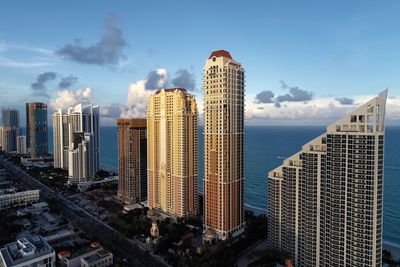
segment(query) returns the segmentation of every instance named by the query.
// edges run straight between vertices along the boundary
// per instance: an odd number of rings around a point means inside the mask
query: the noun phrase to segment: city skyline
[[[398,198],[400,183],[400,75],[400,38],[398,34],[400,2],[392,0],[382,4],[369,0],[322,2],[318,1],[286,3],[277,1],[128,1],[94,3],[76,0],[56,2],[48,0],[37,2],[17,0],[3,3],[0,10],[0,107],[0,228],[4,230],[0,243],[0,265],[8,266],[44,264],[50,266],[271,266],[300,267],[317,266],[400,266],[400,202]]]
[[[24,3],[32,13],[22,17],[9,17],[18,4],[8,3],[3,5],[0,15],[11,23],[0,25],[0,97],[5,100],[2,106],[19,108],[21,115],[21,121],[25,121],[21,102],[30,102],[30,98],[48,104],[50,114],[56,109],[74,105],[79,102],[100,104],[102,125],[112,126],[116,117],[140,117],[145,115],[146,97],[159,88],[172,86],[185,87],[198,98],[199,114],[203,113],[201,92],[202,58],[212,50],[225,49],[238,56],[247,67],[246,125],[324,125],[335,120],[374,95],[376,88],[391,88],[388,100],[388,125],[398,123],[400,119],[400,81],[394,70],[398,68],[398,38],[390,34],[398,19],[393,13],[400,3],[392,2],[385,6],[366,2],[352,3],[338,2],[327,4],[315,3],[311,6],[293,5],[288,7],[274,3],[257,3],[247,6],[225,5],[221,3],[159,4],[186,18],[192,9],[203,11],[210,19],[202,20],[201,11],[195,14],[183,25],[180,20],[155,10],[156,14],[150,21],[144,19],[142,11],[131,17],[131,10],[138,8],[147,11],[151,8],[147,3],[112,5],[96,5],[91,11],[88,21],[85,11],[90,7],[82,3],[82,9],[74,10],[77,15],[75,20],[65,25],[63,16],[57,14],[71,11],[69,3],[59,3],[55,6],[49,2],[47,10],[31,3]],[[234,23],[234,27],[228,27],[226,40],[217,40],[215,31],[207,31],[217,20],[227,18],[229,13],[239,15],[245,19]],[[162,22],[168,30],[180,26],[185,34],[182,39],[189,37],[193,42],[188,50],[175,31],[167,31],[174,41],[169,44],[153,42],[149,40],[157,31],[157,37],[166,39],[167,33],[159,30]],[[43,27],[44,20],[36,19],[36,14],[53,21],[53,25]],[[229,10],[218,15],[207,11],[222,8]],[[15,34],[11,25],[15,25],[24,34]],[[207,35],[217,41],[210,43],[203,39]],[[104,52],[104,45],[111,45],[110,51]],[[25,29],[35,27],[35,35]],[[145,24],[139,29],[140,22],[145,20]],[[77,27],[82,22],[86,27]],[[80,44],[73,41],[81,38]],[[192,48],[197,52],[193,57]],[[233,36],[237,36],[239,41],[235,41]]]

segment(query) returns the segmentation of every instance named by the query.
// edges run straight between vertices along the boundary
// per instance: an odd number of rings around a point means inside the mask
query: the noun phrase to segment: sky
[[[21,110],[21,121],[25,119],[24,102],[39,101],[48,103],[50,115],[55,109],[70,107],[80,102],[101,105],[102,125],[114,125],[117,117],[145,117],[146,98],[158,88],[177,86],[187,88],[196,98],[202,117],[202,72],[205,61],[212,51],[222,49],[229,51],[235,60],[241,63],[246,72],[246,125],[327,125],[385,89],[390,89],[387,105],[387,124],[400,125],[400,15],[400,1],[312,1],[87,1],[2,1],[0,8],[0,107],[16,107]]]

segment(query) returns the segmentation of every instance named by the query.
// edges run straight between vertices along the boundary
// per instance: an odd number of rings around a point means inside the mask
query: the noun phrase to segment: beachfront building
[[[194,96],[188,93],[185,89],[179,88],[172,88],[170,89],[161,89],[149,97],[147,111],[147,151],[148,185],[148,206],[152,209],[156,209],[177,217],[188,217],[195,216],[198,212],[197,134],[197,123],[198,119],[197,106]]]
[[[146,119],[129,119],[121,118],[117,120],[118,142],[118,164],[119,166],[118,197],[124,204],[135,204],[147,200],[147,146]]]
[[[290,255],[296,266],[382,266],[383,189],[385,114],[387,91],[384,91],[352,112],[327,127],[326,132],[303,146],[301,151],[286,159],[283,164],[268,174],[268,244],[272,248],[284,251]]]
[[[244,143],[244,70],[240,64],[232,58],[229,52],[223,50],[219,50],[211,53],[205,64],[203,78],[204,110],[204,216],[203,229],[206,237],[213,235],[222,240],[239,235],[244,231],[244,215],[243,202],[244,180]]]
[[[67,112],[59,110],[53,113],[53,137],[54,167],[57,168],[68,169],[69,175],[69,184],[75,184],[81,182],[85,182],[91,179],[99,169],[99,106],[78,104],[74,107],[68,108]]]

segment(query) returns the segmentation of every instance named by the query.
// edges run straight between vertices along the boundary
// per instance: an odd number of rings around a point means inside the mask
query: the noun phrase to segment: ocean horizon
[[[267,209],[267,175],[269,171],[282,164],[284,159],[299,151],[302,145],[323,133],[326,127],[318,126],[245,126],[245,207],[258,213],[266,213]],[[398,196],[400,192],[400,144],[400,127],[392,126],[387,126],[385,138],[385,158],[384,181],[384,219],[383,236],[385,244],[395,247],[400,248],[400,200]],[[106,168],[117,170],[118,166],[117,149],[117,128],[110,126],[100,128],[100,165]],[[198,131],[199,163],[199,192],[203,192],[203,127],[199,126]],[[49,128],[49,152],[52,153],[52,128]],[[107,140],[107,142],[102,142],[102,140]]]

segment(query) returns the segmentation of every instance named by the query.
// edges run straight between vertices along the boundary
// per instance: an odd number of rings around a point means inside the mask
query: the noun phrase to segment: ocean
[[[285,158],[299,151],[302,145],[324,132],[325,127],[271,126],[247,126],[245,131],[245,205],[250,209],[260,212],[266,212],[267,206],[267,172],[280,165]],[[385,152],[384,202],[384,243],[400,248],[400,145],[400,127],[386,127]],[[102,127],[100,130],[100,162],[102,166],[112,169],[116,169],[118,161],[117,156],[117,134],[116,127]],[[199,132],[199,189],[202,193],[203,163],[203,128],[199,127],[198,134]],[[49,129],[49,148],[52,149],[52,136],[51,129]]]

